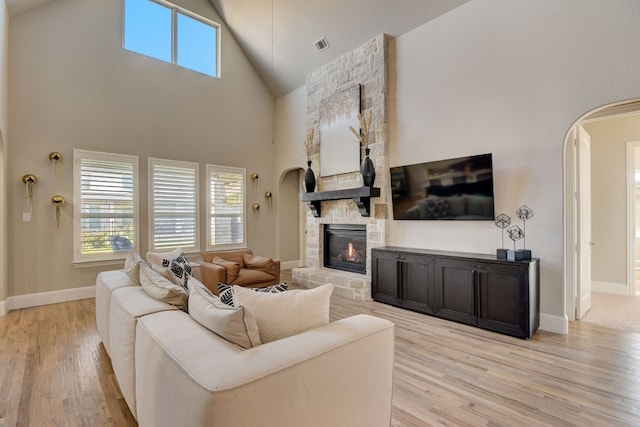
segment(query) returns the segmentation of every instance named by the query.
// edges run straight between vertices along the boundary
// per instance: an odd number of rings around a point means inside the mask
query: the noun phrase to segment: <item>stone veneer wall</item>
[[[322,201],[321,218],[315,218],[307,211],[306,228],[306,267],[293,269],[293,282],[307,288],[316,287],[326,283],[335,283],[334,294],[357,300],[371,300],[371,248],[384,246],[387,240],[388,214],[387,204],[390,199],[388,155],[388,35],[379,35],[357,49],[307,75],[307,127],[315,129],[314,151],[312,157],[312,168],[318,177],[320,135],[318,131],[320,120],[320,107],[326,99],[357,84],[361,85],[361,109],[365,117],[372,111],[372,128],[375,132],[369,140],[370,156],[375,166],[376,176],[374,186],[381,188],[381,197],[371,199],[371,217],[362,217],[355,203],[351,200]],[[323,255],[322,228],[324,224],[367,224],[367,271],[366,275],[323,268]],[[316,191],[327,191],[362,187],[359,171],[317,179]],[[345,138],[355,140],[345,129]]]

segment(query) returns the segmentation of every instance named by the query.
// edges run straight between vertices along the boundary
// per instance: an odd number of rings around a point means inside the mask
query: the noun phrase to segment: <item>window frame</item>
[[[155,158],[148,158],[148,241],[148,251],[153,252],[163,252],[180,247],[186,253],[196,253],[200,252],[200,188],[199,163]],[[194,237],[195,245],[191,246],[179,246],[171,247],[167,246],[155,247],[155,217],[154,213],[155,203],[154,193],[155,181],[154,171],[156,165],[161,166],[167,166],[179,168],[190,169],[194,171],[194,180],[195,210],[194,214],[195,218],[195,226]]]
[[[207,251],[212,251],[232,249],[241,249],[247,247],[247,195],[246,168],[224,166],[207,164],[206,169],[206,242],[205,246]],[[212,217],[211,212],[212,208],[211,177],[214,172],[220,172],[237,173],[242,175],[241,181],[242,183],[242,242],[236,243],[221,244],[211,245],[211,239],[212,230],[211,221]]]
[[[213,20],[204,17],[188,10],[180,6],[165,0],[146,0],[167,8],[171,10],[171,59],[170,63],[179,67],[185,69],[214,78],[221,78],[221,73],[220,61],[221,55],[221,25]],[[177,14],[179,13],[211,27],[215,29],[216,34],[215,49],[215,75],[210,74],[177,64],[178,54],[177,50],[178,44],[178,33]],[[127,51],[150,58],[164,62],[166,61],[129,49],[125,48],[126,8],[126,2],[130,0],[123,0],[122,5],[122,24],[122,48]]]
[[[73,210],[73,225],[74,241],[73,239],[74,250],[73,263],[77,264],[98,263],[123,260],[129,251],[113,251],[100,254],[82,254],[82,183],[81,166],[83,160],[102,160],[132,165],[132,222],[134,243],[131,251],[139,253],[139,160],[138,156],[109,153],[87,150],[73,149],[73,199],[74,203]]]

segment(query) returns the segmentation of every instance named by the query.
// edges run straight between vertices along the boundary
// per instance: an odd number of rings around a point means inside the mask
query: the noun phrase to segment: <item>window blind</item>
[[[208,165],[209,191],[210,204],[209,209],[209,248],[224,246],[241,246],[245,240],[245,227],[244,208],[245,190],[244,185],[246,173],[244,169]]]
[[[152,241],[151,249],[178,248],[199,250],[198,239],[198,164],[154,159],[149,159],[151,188],[150,207],[151,216],[150,222]]]
[[[125,252],[133,249],[136,242],[137,215],[135,211],[137,206],[136,191],[137,157],[112,155],[79,151],[75,154],[76,160],[76,174],[74,178],[75,192],[77,213],[75,223],[76,231],[76,260],[89,259],[107,259],[115,252]]]

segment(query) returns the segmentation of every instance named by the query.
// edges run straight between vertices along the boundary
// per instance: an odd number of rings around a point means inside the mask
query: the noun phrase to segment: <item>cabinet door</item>
[[[438,317],[476,326],[475,285],[475,272],[474,263],[468,261],[452,258],[436,258],[434,263],[435,267],[435,290],[434,313]]]
[[[377,301],[395,305],[399,305],[401,296],[400,291],[398,265],[397,261],[398,253],[392,252],[372,251],[371,268],[372,266],[372,298]]]
[[[417,255],[405,254],[399,258],[401,269],[401,295],[403,299],[403,306],[409,309],[427,314],[433,314],[434,289],[433,282],[433,257],[428,257]]]
[[[523,265],[512,265],[478,264],[479,297],[478,326],[485,329],[518,337],[525,338],[529,337],[528,312],[529,314],[528,287],[528,267]]]

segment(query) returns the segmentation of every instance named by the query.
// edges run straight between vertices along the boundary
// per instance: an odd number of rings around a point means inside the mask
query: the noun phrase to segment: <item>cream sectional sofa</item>
[[[366,315],[359,315],[337,321],[302,333],[245,350],[207,330],[184,312],[152,298],[122,271],[99,273],[96,283],[96,320],[105,348],[111,357],[115,375],[127,404],[141,426],[332,426],[388,426],[390,422],[393,381],[394,346],[394,328],[392,322]]]

